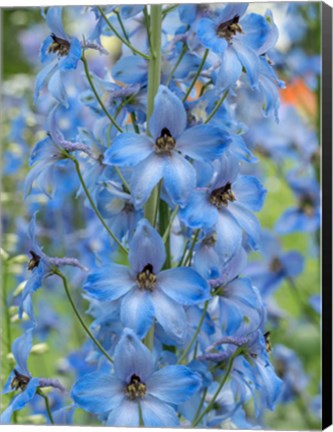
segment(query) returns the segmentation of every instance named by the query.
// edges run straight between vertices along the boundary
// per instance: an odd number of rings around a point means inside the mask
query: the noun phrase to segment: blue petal
[[[140,162],[147,158],[154,150],[154,145],[151,139],[143,135],[139,135],[134,133],[125,133],[118,135],[112,143],[111,147],[105,152],[105,157],[104,162],[107,164],[119,166],[128,166],[126,167],[136,166]]]
[[[48,52],[50,46],[53,42],[53,40],[51,36],[50,35],[46,37],[46,38],[42,43],[40,50],[40,58],[42,63],[45,63],[51,60],[54,56],[54,53],[53,55]]]
[[[137,335],[141,338],[145,337],[153,322],[154,318],[154,308],[151,301],[150,294],[146,291],[138,288],[125,295],[121,303],[121,310],[120,314],[121,320],[124,326],[128,327],[134,330]]]
[[[110,426],[129,427],[139,427],[139,407],[137,401],[133,401],[128,399],[124,399],[122,403],[115,409],[111,412],[107,419],[106,425]]]
[[[0,419],[0,424],[9,424],[13,412],[23,409],[26,404],[27,404],[34,398],[39,382],[38,378],[32,378],[29,382],[26,388],[23,392],[19,394],[12,400],[10,404],[5,411],[1,414]]]
[[[76,382],[72,388],[71,395],[75,403],[81,408],[89,412],[100,415],[106,413],[119,406],[125,396],[124,391],[124,383],[109,373],[95,372],[85,375]]]
[[[84,285],[83,289],[88,292],[90,296],[102,301],[110,301],[115,300],[126,294],[130,290],[136,286],[135,280],[130,276],[128,268],[122,265],[112,264],[96,272],[89,275]]]
[[[270,32],[270,28],[268,23],[266,19],[261,15],[253,13],[249,13],[242,20],[241,24],[244,34],[242,38],[243,42],[257,52],[264,44]]]
[[[129,260],[132,270],[136,273],[140,273],[147,264],[151,264],[153,267],[153,272],[157,275],[165,262],[166,256],[164,244],[162,239],[158,232],[153,228],[147,220],[142,219],[138,224],[135,234],[130,245]]]
[[[186,112],[182,102],[179,98],[166,87],[164,85],[160,85],[154,101],[154,110],[150,119],[150,131],[154,139],[160,137],[161,131],[166,127],[175,139],[183,132],[186,126],[187,118]]]
[[[62,21],[62,7],[58,6],[56,7],[49,7],[49,8],[46,15],[46,21],[51,31],[57,36],[67,40],[68,38],[63,28]]]
[[[208,203],[208,194],[206,190],[195,190],[192,194],[187,204],[184,208],[180,209],[179,214],[181,221],[185,223],[189,227],[195,229],[204,227],[208,229],[212,227],[217,223],[218,213],[217,208],[213,206]]]
[[[218,212],[218,222],[216,226],[216,230],[218,237],[218,249],[221,254],[222,261],[227,261],[231,259],[236,253],[240,249],[242,240],[242,231],[239,226],[235,219],[228,210],[222,208],[222,211]]]
[[[230,3],[225,6],[219,14],[219,20],[220,22],[224,22],[234,18],[234,17],[239,16],[237,17],[242,17],[246,11],[248,7],[248,3]]]
[[[148,395],[141,401],[141,405],[143,422],[145,427],[174,427],[178,425],[179,421],[176,413],[174,409],[168,405],[153,397]]]
[[[184,342],[187,332],[187,328],[186,315],[182,306],[178,304],[173,300],[167,296],[161,291],[156,288],[152,293],[152,299],[155,311],[155,315],[157,320],[161,325],[166,334],[180,343]]]
[[[178,11],[180,19],[183,23],[187,24],[191,24],[195,21],[197,12],[197,5],[192,4],[180,4],[178,7]]]
[[[251,246],[255,249],[259,248],[260,238],[260,225],[258,220],[255,215],[239,202],[231,202],[228,207],[230,212],[238,223],[244,230],[248,235],[251,242]]]
[[[189,367],[172,365],[173,366],[166,366],[153,374],[147,383],[147,388],[149,389],[149,393],[155,397],[165,402],[177,405],[183,403],[188,399],[199,389],[201,382],[199,374],[194,373]]]
[[[140,377],[141,381],[146,382],[153,372],[154,366],[151,352],[141,342],[134,332],[130,329],[124,329],[124,330],[115,350],[114,361],[114,367],[116,375],[125,383],[129,383],[132,376],[134,374]]]
[[[54,61],[53,61],[48,64],[37,74],[35,83],[34,102],[36,105],[39,95],[39,94],[42,88],[45,84],[47,79],[51,73],[55,71],[57,67],[57,61],[55,58]]]
[[[257,86],[259,74],[259,67],[260,65],[258,56],[252,48],[245,46],[240,42],[234,40],[234,45],[236,53],[241,63],[246,71],[247,76],[252,88],[254,88]]]
[[[12,348],[12,352],[17,363],[19,372],[24,375],[28,376],[30,375],[27,368],[27,361],[30,351],[32,347],[32,329],[26,331],[23,335],[17,338],[13,343]]]
[[[51,95],[62,104],[65,108],[69,108],[67,94],[64,85],[64,79],[63,75],[60,70],[57,70],[51,77],[48,83],[48,89]]]
[[[209,160],[213,161],[219,157],[229,145],[231,141],[229,134],[221,129],[220,128],[206,125],[198,125],[186,130],[177,140],[177,148],[182,152],[191,158],[198,160],[205,161]]]
[[[290,251],[285,254],[280,258],[284,268],[286,272],[289,277],[295,277],[304,271],[304,257],[298,252],[294,251]]]
[[[81,59],[82,53],[82,49],[81,44],[79,40],[75,38],[73,38],[70,43],[70,48],[68,54],[62,58],[59,62],[59,69],[65,71],[65,70],[69,70],[76,69],[78,61]]]
[[[132,194],[135,206],[138,208],[142,207],[143,205],[148,199],[153,189],[162,178],[165,163],[165,159],[153,153],[137,165],[134,170],[132,176],[130,184]]]
[[[191,193],[193,193],[196,183],[196,174],[194,169],[190,162],[187,161],[184,157],[174,151],[171,156],[164,156],[165,161],[163,173],[164,183],[164,187],[171,198],[177,205],[183,206],[187,203]]]
[[[208,284],[197,272],[190,268],[181,267],[167,270],[164,271],[159,274],[157,280],[159,287],[165,294],[180,304],[187,305],[198,304],[206,300],[210,297]]]
[[[253,211],[258,211],[262,208],[267,191],[263,187],[259,180],[253,176],[241,176],[232,184],[232,189],[235,195],[236,199],[248,208]]]
[[[115,80],[128,84],[144,83],[147,81],[148,71],[148,64],[146,60],[138,56],[131,56],[121,57],[113,67],[112,70],[112,75]]]
[[[227,41],[223,38],[218,37],[217,32],[217,26],[215,22],[208,18],[202,18],[197,24],[197,36],[201,42],[205,47],[210,49],[214,52],[218,54],[223,54],[228,45]]]
[[[241,75],[242,71],[242,66],[233,47],[232,46],[228,46],[223,55],[223,58],[219,70],[217,80],[217,86],[222,90],[226,89],[235,84]]]

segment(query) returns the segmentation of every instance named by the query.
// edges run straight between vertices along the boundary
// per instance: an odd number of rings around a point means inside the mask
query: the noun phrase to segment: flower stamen
[[[28,265],[28,270],[32,271],[36,266],[37,268],[40,262],[41,257],[35,253],[35,252],[31,250],[30,253],[32,257],[29,262]]]
[[[242,33],[243,32],[241,27],[239,24],[239,17],[237,14],[235,17],[231,19],[220,24],[217,28],[216,33],[218,37],[223,38],[224,38],[230,42],[233,37],[234,36],[238,33]]]
[[[153,271],[153,267],[151,264],[147,264],[143,269],[142,272],[138,273],[137,278],[137,282],[140,288],[143,289],[150,291],[153,291],[156,285],[156,280],[157,280],[156,276]]]
[[[132,400],[144,397],[146,393],[146,385],[142,382],[141,381],[140,377],[134,374],[131,377],[129,384],[127,385],[125,389],[125,393],[128,398]]]
[[[210,203],[217,207],[219,209],[223,206],[227,207],[229,201],[232,202],[236,199],[231,189],[231,183],[228,182],[226,185],[220,188],[213,190],[210,195],[210,200],[209,198]]]
[[[169,153],[175,148],[176,142],[174,138],[172,136],[168,128],[163,128],[161,132],[161,133],[160,137],[156,139],[155,144],[155,149],[156,153]]]
[[[52,32],[51,37],[53,41],[51,45],[49,46],[48,51],[50,53],[56,53],[60,56],[63,56],[68,55],[70,48],[70,43],[66,40],[58,37],[53,33]]]

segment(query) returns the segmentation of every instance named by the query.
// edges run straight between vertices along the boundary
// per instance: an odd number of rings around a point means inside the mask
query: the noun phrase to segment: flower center
[[[135,212],[134,211],[134,207],[132,203],[128,202],[126,202],[123,208],[123,211],[128,214],[129,213]]]
[[[28,270],[32,271],[35,267],[38,267],[41,257],[35,253],[31,249],[30,253],[32,257],[29,262],[28,265]]]
[[[210,195],[210,203],[217,207],[219,209],[223,206],[227,207],[228,205],[228,201],[232,202],[236,199],[231,189],[231,183],[228,182],[226,185],[220,188],[213,190]]]
[[[216,33],[218,37],[223,38],[224,38],[230,42],[233,37],[234,36],[238,33],[242,33],[242,29],[240,25],[239,24],[239,17],[237,14],[235,17],[231,19],[220,24],[217,28]]]
[[[174,138],[172,136],[170,132],[167,128],[163,128],[161,132],[161,136],[157,138],[155,142],[155,149],[156,153],[169,153],[175,148],[176,142]]]
[[[307,195],[304,195],[300,200],[299,205],[299,209],[305,214],[310,217],[314,215],[314,202],[311,196]]]
[[[52,32],[51,37],[53,41],[51,45],[49,46],[48,51],[50,53],[58,53],[59,56],[64,56],[68,54],[70,49],[70,43],[66,40],[58,37],[53,33]]]
[[[144,397],[146,393],[146,385],[142,382],[141,381],[140,377],[134,374],[131,377],[129,384],[127,385],[125,389],[125,393],[128,398],[132,400]]]
[[[149,291],[153,291],[156,285],[156,280],[157,280],[156,276],[153,271],[153,267],[151,264],[147,264],[139,274],[138,272],[137,279],[138,286],[142,289],[144,289]]]
[[[20,389],[23,391],[25,390],[30,380],[30,378],[26,376],[21,374],[15,369],[14,368],[14,373],[15,375],[11,383],[11,388],[16,390]]]
[[[275,273],[277,273],[281,271],[283,267],[281,261],[278,257],[274,257],[271,262],[270,265],[270,270]]]

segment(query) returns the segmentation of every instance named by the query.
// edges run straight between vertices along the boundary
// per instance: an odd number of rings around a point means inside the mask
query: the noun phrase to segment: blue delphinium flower
[[[105,162],[117,166],[130,166],[134,167],[130,185],[135,205],[140,207],[145,203],[155,185],[162,179],[164,187],[171,198],[176,204],[185,205],[196,184],[196,177],[194,168],[185,156],[197,160],[203,160],[212,161],[221,155],[230,142],[228,134],[220,129],[206,125],[200,125],[186,130],[186,112],[182,103],[167,87],[161,85],[155,98],[155,108],[149,123],[151,137],[130,133],[125,133],[117,136],[112,145],[105,153]]]
[[[130,267],[117,264],[110,264],[89,275],[84,287],[91,297],[104,301],[108,301],[121,299],[120,310],[120,318],[125,326],[134,329],[140,337],[145,336],[153,322],[155,317],[166,333],[179,342],[183,341],[186,335],[186,317],[183,305],[192,305],[200,303],[209,298],[209,288],[207,283],[195,270],[185,267],[174,268],[161,271],[166,258],[165,248],[161,237],[146,220],[142,219],[138,224],[135,234],[130,244],[129,261]]]
[[[0,424],[8,424],[13,413],[21,409],[34,398],[38,387],[53,387],[63,391],[65,390],[61,383],[57,380],[41,378],[33,378],[28,369],[27,364],[27,360],[32,347],[32,329],[28,329],[25,333],[14,341],[12,347],[12,352],[17,365],[10,374],[6,382],[2,393],[5,394],[12,391],[20,390],[21,392],[12,399],[9,405],[1,415],[0,420]]]
[[[254,284],[260,291],[262,296],[266,298],[274,292],[280,285],[285,278],[293,278],[299,275],[304,270],[304,258],[298,251],[292,251],[284,252],[277,238],[272,235],[269,231],[263,231],[261,238],[261,252],[262,256],[260,261],[252,261],[247,268],[247,273],[251,278]]]
[[[186,401],[200,387],[200,376],[187,367],[172,365],[156,370],[152,354],[140,341],[133,331],[129,329],[125,329],[115,351],[114,362],[114,372],[107,373],[98,371],[82,377],[74,386],[72,390],[72,396],[77,406],[102,418],[108,426],[136,426],[143,425],[149,427],[173,427],[178,425],[179,421],[175,410],[176,406]]]
[[[48,25],[52,33],[43,41],[40,53],[42,63],[46,63],[45,67],[39,72],[36,78],[35,101],[36,103],[40,92],[46,81],[49,80],[48,89],[53,96],[61,103],[67,106],[67,95],[63,83],[62,72],[67,70],[76,69],[78,61],[80,60],[82,53],[82,49],[80,41],[76,37],[70,38],[65,32],[62,23],[62,7],[50,7],[47,12],[46,19]]]
[[[222,158],[217,174],[213,179],[212,183],[207,188],[197,188],[192,194],[186,207],[182,208],[179,214],[182,221],[189,227],[194,229],[201,228],[208,229],[215,228],[219,245],[219,250],[222,254],[223,261],[227,261],[237,252],[241,245],[243,230],[247,233],[250,245],[255,248],[259,246],[260,226],[258,221],[252,212],[260,210],[262,206],[266,192],[258,179],[252,176],[245,176],[239,175],[239,165],[237,160],[229,156],[228,158]]]

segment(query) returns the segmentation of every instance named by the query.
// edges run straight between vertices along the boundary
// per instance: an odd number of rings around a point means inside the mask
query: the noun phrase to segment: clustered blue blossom
[[[15,299],[24,332],[12,342],[12,351],[16,364],[8,378],[3,392],[17,391],[0,418],[4,424],[27,405],[41,412],[35,398],[50,386],[53,416],[44,412],[49,423],[72,424],[75,410],[80,409],[92,414],[95,423],[111,426],[250,428],[264,426],[264,413],[297,397],[309,383],[295,352],[282,345],[270,348],[270,332],[277,314],[270,297],[286,279],[292,282],[304,269],[304,257],[297,251],[283,249],[277,236],[299,231],[315,234],[320,226],[320,188],[311,164],[317,148],[316,137],[305,132],[295,111],[287,114],[280,109],[279,89],[285,87],[271,58],[279,60],[275,47],[279,32],[270,9],[263,15],[250,12],[247,3],[213,5],[148,6],[111,6],[67,9],[52,6],[43,12],[49,35],[40,43],[41,67],[36,75],[34,101],[43,131],[30,156],[30,170],[23,182],[26,205],[33,216],[27,228],[29,240],[22,240],[21,249],[31,252],[23,288]],[[87,339],[59,365],[59,376],[75,371],[74,383],[62,384],[58,378],[33,377],[27,365],[34,338],[42,340],[57,327],[57,318],[37,301],[37,290],[61,291],[61,282],[79,320],[75,324],[86,332]],[[258,217],[267,196],[257,155],[264,155],[280,166],[289,157],[296,159],[301,154],[307,169],[296,167],[285,177],[297,203],[280,215],[274,232],[262,229]],[[162,14],[161,43],[158,53],[153,49],[154,8]],[[121,50],[110,69],[106,39],[110,35],[121,41]],[[21,134],[25,126],[23,114],[12,126],[24,154],[28,150]],[[67,14],[83,23],[76,35],[65,32]],[[295,128],[293,138],[278,127],[278,118],[286,116]],[[19,170],[22,159],[6,154],[8,174]],[[61,218],[62,237],[54,238],[51,231]],[[74,294],[88,305],[85,316],[81,303],[70,295],[73,286],[79,287]],[[74,236],[72,231],[74,216],[80,218],[80,229]],[[51,245],[47,254],[41,245],[46,237]],[[261,258],[248,261],[249,253],[262,253]],[[154,70],[154,62],[160,54],[161,70]],[[308,306],[315,313],[316,298],[312,298]],[[304,153],[304,136],[312,143]],[[243,407],[253,401],[253,414]],[[70,256],[58,258],[60,249]]]

